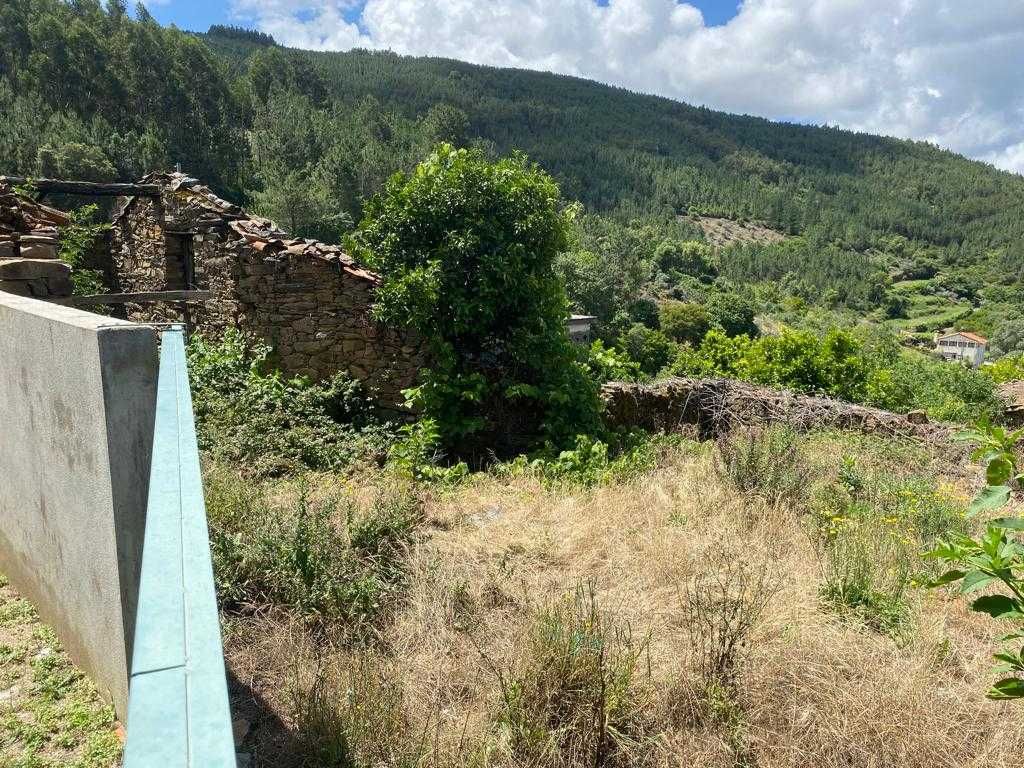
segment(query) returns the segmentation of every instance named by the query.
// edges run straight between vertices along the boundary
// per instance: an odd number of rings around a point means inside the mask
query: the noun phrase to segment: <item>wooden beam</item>
[[[213,292],[206,290],[174,290],[170,291],[102,294],[80,296],[73,296],[51,301],[55,303],[64,305],[79,306],[112,305],[116,304],[135,303],[182,302],[205,301],[213,298]]]
[[[0,176],[0,182],[5,182],[14,186],[29,186],[44,196],[50,193],[57,193],[90,196],[136,196],[159,197],[161,193],[161,186],[154,184],[119,183],[101,183],[38,178],[31,178],[7,176]]]

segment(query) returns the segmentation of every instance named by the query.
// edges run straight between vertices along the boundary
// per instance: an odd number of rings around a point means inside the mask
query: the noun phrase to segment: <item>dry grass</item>
[[[256,765],[423,766],[775,766],[790,768],[942,768],[1018,766],[1024,749],[1024,708],[982,698],[990,678],[989,652],[999,628],[940,593],[917,595],[908,603],[910,628],[900,642],[829,610],[822,603],[822,538],[808,533],[809,516],[782,502],[740,492],[717,472],[710,449],[674,452],[659,469],[635,481],[589,490],[551,490],[528,478],[476,477],[464,487],[427,499],[424,525],[408,556],[409,584],[400,608],[371,645],[323,647],[283,615],[232,621],[226,633],[231,668],[284,722],[283,737],[265,729],[250,740]],[[546,667],[537,646],[537,623],[583,584],[590,584],[603,627],[625,628],[641,653],[630,656],[633,676],[621,695],[623,711],[644,711],[644,723],[629,719],[634,749],[576,752],[514,749],[507,728],[507,682],[512,679],[530,684]],[[738,562],[750,573],[771,572],[771,587],[749,627],[725,690],[707,684],[687,608],[696,578]],[[856,452],[861,466],[894,476],[912,471],[928,458],[909,450],[827,435],[804,447],[821,478],[836,471],[843,452]],[[346,759],[315,759],[307,738],[326,722],[351,740]],[[578,730],[589,727],[607,705],[587,704]],[[624,654],[608,640],[579,647]],[[306,724],[306,741],[293,742],[297,722]],[[374,717],[359,713],[359,705],[378,709]],[[370,677],[356,685],[352,669]],[[562,661],[576,646],[562,643]]]

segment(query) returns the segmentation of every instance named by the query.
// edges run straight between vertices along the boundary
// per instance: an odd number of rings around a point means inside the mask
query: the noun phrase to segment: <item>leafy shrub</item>
[[[975,538],[962,532],[944,538],[924,556],[952,567],[929,583],[930,587],[958,584],[961,595],[973,593],[989,587],[997,587],[999,591],[974,598],[971,605],[972,610],[1012,624],[1014,629],[1000,638],[1006,648],[993,656],[999,662],[994,671],[1000,676],[987,693],[988,697],[999,700],[1024,698],[1024,646],[1014,647],[1024,636],[1024,543],[1017,532],[1024,530],[1024,517],[1009,516],[988,520],[984,534]],[[1024,488],[1024,474],[1020,473],[1018,449],[1024,437],[1024,428],[1010,432],[984,422],[976,428],[964,431],[957,438],[977,443],[971,457],[976,461],[984,461],[986,484],[971,504],[970,513],[975,514],[1001,509]]]
[[[698,241],[664,240],[655,248],[654,261],[658,269],[667,274],[676,282],[683,275],[708,279],[717,275],[717,267],[711,245]]]
[[[380,617],[394,601],[405,581],[404,551],[421,517],[418,499],[399,487],[381,492],[366,510],[349,500],[330,497],[315,500],[300,481],[297,498],[286,501],[272,501],[265,488],[215,464],[206,471],[206,493],[212,555],[219,599],[227,610],[251,610],[274,605],[325,626],[342,620],[344,630],[357,631]]]
[[[388,455],[388,465],[399,474],[407,478],[422,481],[444,483],[454,483],[465,478],[469,471],[467,464],[461,461],[449,465],[445,464],[445,456],[441,447],[441,435],[435,420],[431,418],[421,418],[415,423],[403,426],[400,430],[401,437],[392,445]]]
[[[338,469],[369,455],[382,454],[392,437],[390,426],[376,423],[376,413],[359,382],[342,373],[317,385],[304,378],[285,379],[278,371],[268,370],[269,347],[230,328],[219,342],[194,335],[189,343],[187,353],[199,445],[206,454],[242,466],[254,474],[270,474],[301,469]]]
[[[759,330],[754,320],[755,311],[752,303],[740,295],[733,293],[719,293],[713,295],[708,302],[708,312],[712,322],[728,336],[738,336],[745,335],[753,337],[759,335]]]
[[[518,662],[505,669],[496,669],[501,698],[493,721],[505,740],[512,763],[525,766],[578,767],[636,765],[653,746],[650,732],[650,685],[641,676],[642,660],[648,646],[647,639],[635,640],[628,626],[619,625],[600,610],[592,587],[577,589],[573,595],[540,611],[526,639]]]
[[[431,354],[431,368],[422,372],[420,385],[408,392],[411,401],[436,423],[444,450],[464,455],[517,452],[522,445],[547,439],[559,444],[579,433],[600,430],[598,392],[579,363],[564,328],[569,306],[553,265],[557,255],[569,248],[572,214],[564,208],[556,183],[520,153],[491,164],[480,150],[455,149],[443,143],[410,174],[396,174],[366,206],[366,215],[351,242],[354,251],[384,275],[374,309],[381,320],[414,328],[423,336]]]
[[[699,344],[711,327],[711,320],[705,308],[699,304],[674,301],[666,301],[659,306],[660,325],[661,329],[666,336],[679,343],[685,343],[695,346]]]
[[[634,323],[620,339],[619,344],[632,360],[636,361],[643,372],[649,375],[654,375],[669,363],[677,349],[677,345],[663,333],[658,330],[653,330],[640,323]]]
[[[995,388],[993,380],[981,372],[963,365],[937,360],[917,353],[907,352],[876,364],[867,383],[866,403],[897,412],[905,412],[915,409],[924,409],[934,420],[971,423],[982,417],[994,417],[1001,413],[1003,407]]]
[[[68,212],[70,223],[60,228],[59,241],[59,258],[72,267],[71,277],[75,295],[101,294],[107,291],[101,270],[89,268],[87,265],[98,240],[112,227],[106,222],[94,223],[99,208],[94,203]]]
[[[642,374],[639,364],[629,358],[629,356],[614,347],[606,347],[601,340],[596,340],[580,355],[583,365],[591,380],[598,384],[602,384],[609,381],[638,381]]]
[[[681,437],[668,435],[653,436],[639,430],[618,437],[610,444],[588,436],[577,436],[574,448],[558,451],[552,447],[531,456],[520,456],[513,460],[495,467],[495,472],[500,475],[532,474],[548,485],[573,485],[590,486],[627,481],[655,468],[662,449],[680,443]]]
[[[997,384],[1013,381],[1024,380],[1024,352],[1008,354],[989,364],[985,365],[979,370]]]
[[[800,454],[798,436],[792,428],[784,425],[771,425],[764,429],[736,429],[718,441],[716,468],[719,474],[742,493],[756,495],[773,504],[798,502],[802,497],[810,480],[810,470]]]
[[[745,336],[730,337],[714,329],[708,332],[698,348],[681,347],[664,374],[695,377],[720,376],[804,392],[823,394],[852,402],[865,403],[897,412],[924,409],[933,419],[968,422],[984,415],[999,414],[1001,407],[992,379],[980,372],[961,365],[947,363],[917,353],[901,351],[898,346],[879,341],[868,347],[851,332],[833,328],[820,337],[808,332],[785,329],[779,334],[751,339]]]

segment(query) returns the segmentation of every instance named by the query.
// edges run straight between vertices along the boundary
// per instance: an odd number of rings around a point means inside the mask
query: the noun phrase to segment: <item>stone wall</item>
[[[16,193],[10,185],[0,182],[0,291],[28,297],[47,299],[67,297],[72,294],[71,267],[58,259],[58,225],[67,224],[67,218],[60,212],[37,203]]]
[[[702,438],[712,438],[739,426],[757,426],[773,423],[787,423],[800,430],[829,427],[855,430],[870,434],[910,437],[948,445],[951,435],[950,426],[928,423],[922,411],[904,415],[827,398],[800,394],[733,380],[672,378],[647,384],[611,382],[601,388],[609,426],[672,432],[694,427]]]
[[[112,252],[120,292],[173,290],[178,267],[168,266],[167,233],[190,231],[196,287],[213,292],[213,298],[199,303],[126,305],[127,318],[145,322],[184,322],[197,331],[218,334],[231,327],[253,333],[273,346],[278,364],[287,373],[321,379],[343,370],[365,383],[370,393],[384,405],[397,406],[405,400],[400,391],[413,384],[424,359],[415,335],[380,325],[370,317],[377,277],[351,265],[335,247],[303,241],[262,240],[250,242],[231,228],[232,216],[213,215],[184,189],[158,199],[140,198],[130,201],[116,220],[112,238]]]
[[[272,344],[284,371],[322,379],[338,371],[346,371],[366,384],[370,392],[383,403],[396,405],[404,401],[400,391],[412,385],[424,360],[415,336],[373,322],[371,312],[375,282],[349,274],[338,261],[305,254],[292,254],[285,250],[270,254],[244,244],[237,247],[238,255],[231,267],[239,270],[235,290],[238,326],[254,332]]]

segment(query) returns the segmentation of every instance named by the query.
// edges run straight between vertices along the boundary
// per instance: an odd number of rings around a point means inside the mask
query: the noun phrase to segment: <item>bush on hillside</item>
[[[700,304],[675,301],[664,301],[659,308],[660,327],[663,333],[671,339],[679,343],[687,343],[691,345],[698,345],[711,328],[711,320],[706,309]]]
[[[785,329],[780,334],[752,339],[745,336],[729,337],[717,330],[710,330],[698,348],[682,347],[664,373],[669,375],[695,377],[719,376],[814,394],[822,394],[851,402],[867,404],[897,412],[924,409],[933,419],[969,423],[985,415],[996,416],[1001,408],[992,379],[979,371],[900,349],[894,342],[877,341],[868,347],[850,331],[833,329],[820,337],[808,332]]]
[[[432,358],[417,387],[408,392],[411,402],[436,423],[444,450],[482,458],[492,452],[511,454],[545,439],[563,444],[579,433],[600,430],[598,393],[580,363],[564,329],[569,304],[554,268],[555,258],[570,247],[571,220],[554,181],[521,153],[491,163],[479,149],[456,149],[443,143],[410,174],[396,174],[366,206],[366,214],[351,242],[353,249],[385,277],[377,294],[376,315],[380,320],[413,328],[423,336]]]
[[[719,293],[711,296],[708,302],[707,309],[713,324],[720,328],[727,335],[731,337],[743,335],[754,337],[759,334],[759,330],[754,320],[755,313],[753,304],[742,296],[734,293]]]
[[[630,359],[636,362],[643,373],[653,376],[670,362],[678,346],[662,332],[658,330],[653,330],[640,323],[634,323],[629,329],[619,340],[619,346],[623,349]]]

